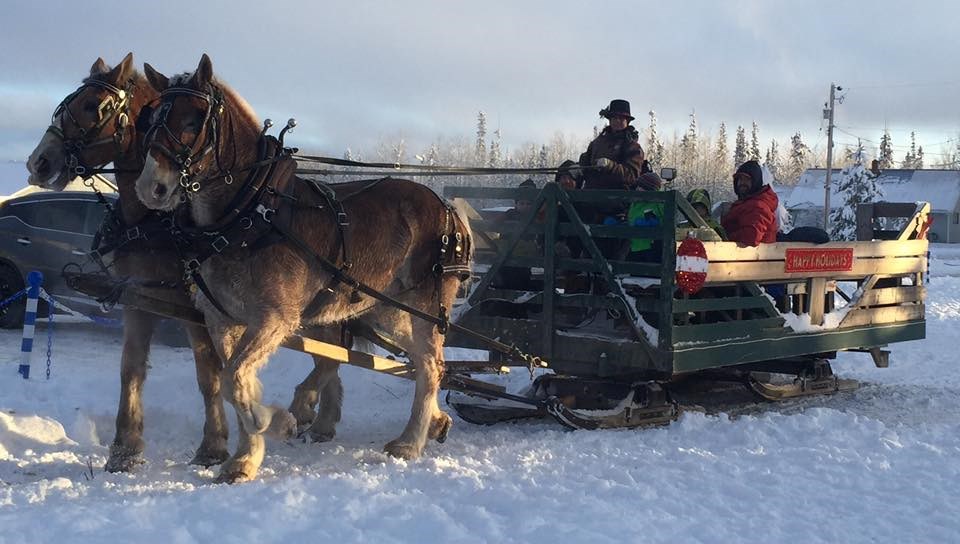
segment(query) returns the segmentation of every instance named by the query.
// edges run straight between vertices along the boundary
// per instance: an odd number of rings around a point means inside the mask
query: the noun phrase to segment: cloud
[[[663,134],[685,129],[689,113],[696,109],[701,126],[712,131],[724,120],[730,128],[758,121],[763,138],[784,137],[798,129],[812,136],[820,129],[820,113],[831,80],[851,87],[838,113],[838,124],[872,127],[887,125],[936,132],[936,140],[960,125],[953,103],[958,86],[856,88],[856,84],[892,84],[955,79],[948,60],[960,57],[960,48],[952,27],[960,8],[951,3],[909,7],[890,0],[861,4],[819,1],[661,2],[486,1],[481,3],[444,2],[273,2],[268,10],[249,0],[206,2],[173,1],[150,5],[122,2],[12,4],[6,7],[0,68],[0,160],[19,152],[12,143],[26,133],[41,134],[57,101],[76,86],[98,55],[114,64],[128,51],[167,74],[194,68],[202,52],[211,54],[216,71],[248,100],[263,117],[299,119],[296,137],[337,156],[346,148],[372,148],[380,139],[400,134],[420,146],[436,138],[471,134],[478,109],[486,111],[492,124],[502,128],[507,145],[547,139],[556,132],[589,135],[599,109],[613,97],[628,98],[636,112],[658,110]]]

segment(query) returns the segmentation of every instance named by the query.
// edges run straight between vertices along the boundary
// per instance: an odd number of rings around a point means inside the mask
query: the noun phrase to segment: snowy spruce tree
[[[713,161],[714,161],[714,169],[722,176],[726,174],[730,169],[729,164],[729,151],[727,141],[727,136],[725,123],[721,122],[718,133],[717,138]]]
[[[880,140],[878,162],[879,169],[888,169],[894,166],[892,143],[892,140],[889,131],[885,130],[883,135]]]
[[[738,125],[736,133],[734,156],[734,167],[737,168],[747,160],[747,145],[744,128]]]
[[[759,162],[761,160],[760,151],[758,128],[757,122],[752,122],[752,127],[750,147],[748,157],[749,160],[755,160]]]
[[[917,165],[918,151],[916,144],[915,132],[912,131],[910,135],[910,146],[909,150],[905,155],[903,160],[901,163],[901,168],[906,169],[910,169],[923,168]],[[920,161],[922,165],[922,149],[921,151]]]
[[[798,131],[791,138],[791,147],[783,178],[784,181],[790,184],[796,184],[806,167],[808,154],[810,153],[809,148],[803,143],[801,135]]]
[[[777,139],[772,139],[765,156],[764,165],[769,171],[774,179],[779,181],[781,178],[781,167]]]
[[[490,143],[489,158],[487,165],[492,168],[496,168],[500,167],[502,160],[501,144],[502,140],[501,131],[499,128],[494,131],[494,137]]]
[[[486,117],[485,112],[479,110],[477,120],[476,141],[476,145],[474,162],[476,166],[483,166],[487,159],[486,144]]]
[[[695,175],[698,153],[697,138],[697,124],[695,112],[691,112],[690,117],[690,123],[687,131],[682,138],[680,143],[681,149],[680,170],[679,174],[685,182],[690,183],[695,181]]]
[[[649,122],[646,146],[644,149],[646,158],[654,169],[664,166],[662,163],[664,155],[664,148],[663,144],[660,140],[657,131],[657,120],[655,111],[651,110],[648,112]]]
[[[837,183],[837,192],[843,204],[831,211],[831,240],[856,240],[856,211],[859,204],[876,202],[882,199],[883,195],[876,177],[871,175],[864,165],[864,150],[862,144],[858,142],[858,147],[853,155],[853,163],[842,170]]]

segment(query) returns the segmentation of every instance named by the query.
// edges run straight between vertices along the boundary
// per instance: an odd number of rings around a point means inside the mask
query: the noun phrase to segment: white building
[[[889,169],[881,172],[877,184],[882,188],[885,202],[914,202],[925,201],[931,204],[933,220],[929,237],[934,242],[960,243],[960,170],[935,170]],[[794,226],[823,226],[824,186],[826,169],[814,168],[805,171],[797,184],[786,198],[785,204],[793,219]],[[831,178],[832,186],[830,201],[831,209],[837,209],[845,204],[837,192],[837,183],[841,170],[834,168]]]

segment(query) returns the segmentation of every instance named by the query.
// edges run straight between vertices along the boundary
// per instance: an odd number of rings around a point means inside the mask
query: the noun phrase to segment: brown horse
[[[388,454],[408,459],[420,456],[428,438],[444,440],[452,419],[438,408],[437,397],[443,370],[442,336],[439,327],[373,295],[370,288],[424,314],[443,315],[451,305],[470,261],[470,238],[466,220],[430,189],[414,182],[389,178],[329,187],[294,177],[290,157],[263,159],[264,138],[254,112],[238,94],[214,78],[210,59],[204,54],[195,72],[170,79],[145,65],[147,80],[161,92],[161,104],[153,123],[145,166],[136,186],[139,197],[151,209],[184,211],[198,231],[216,229],[230,244],[198,265],[199,279],[207,286],[194,297],[225,363],[224,392],[237,411],[241,435],[238,451],[221,467],[220,481],[235,482],[254,478],[264,456],[264,431],[283,433],[290,428],[289,414],[262,404],[258,371],[283,340],[303,325],[355,320],[388,337],[405,351],[415,368],[416,384],[411,416],[401,435],[384,446]],[[276,162],[264,177],[262,163]],[[259,229],[263,235],[251,240],[248,233]]]
[[[77,174],[86,174],[112,162],[117,170],[121,232],[128,233],[140,226],[145,233],[156,220],[156,213],[144,207],[136,196],[134,183],[142,168],[142,135],[137,129],[136,121],[144,107],[160,96],[133,67],[131,53],[117,67],[112,69],[101,59],[97,59],[80,88],[66,97],[55,111],[51,125],[29,158],[30,184],[59,191]],[[129,470],[143,461],[143,411],[141,393],[145,379],[151,337],[157,323],[156,315],[125,306],[120,400],[116,422],[116,433],[105,468],[112,472]],[[202,441],[191,463],[207,466],[218,464],[227,458],[227,427],[219,391],[221,362],[204,326],[188,325],[187,329],[195,358],[198,382],[204,400],[206,417]],[[342,390],[335,362],[316,357],[314,371],[298,388],[291,408],[302,426],[312,425],[309,433],[317,440],[332,438],[339,418]],[[155,231],[150,240],[139,238],[130,240],[116,249],[114,267],[120,275],[154,283],[161,281],[176,285],[183,275],[170,239]],[[150,289],[151,296],[186,306],[193,304],[182,288]],[[321,415],[315,418],[313,410],[320,396],[322,403]]]

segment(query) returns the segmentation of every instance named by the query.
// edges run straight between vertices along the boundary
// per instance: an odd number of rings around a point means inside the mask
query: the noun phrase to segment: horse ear
[[[110,67],[107,65],[103,59],[98,57],[98,58],[93,64],[90,70],[90,76],[94,76],[106,73],[110,71]]]
[[[197,86],[201,88],[208,84],[212,81],[213,75],[212,63],[208,55],[204,53],[194,74],[194,81]]]
[[[163,91],[169,86],[169,78],[157,71],[148,63],[144,63],[144,72],[148,81],[153,88],[158,91]]]
[[[121,82],[125,81],[130,75],[133,64],[133,55],[130,51],[124,58],[118,66],[112,70],[111,75],[113,77],[114,81]]]

